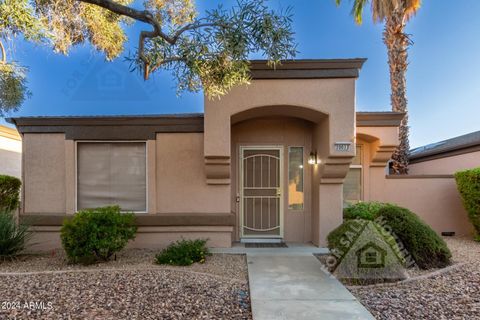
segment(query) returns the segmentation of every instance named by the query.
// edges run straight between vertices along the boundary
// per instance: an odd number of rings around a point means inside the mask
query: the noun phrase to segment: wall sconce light
[[[309,156],[308,163],[308,164],[313,165],[320,163],[318,162],[317,153],[316,151],[312,151]]]

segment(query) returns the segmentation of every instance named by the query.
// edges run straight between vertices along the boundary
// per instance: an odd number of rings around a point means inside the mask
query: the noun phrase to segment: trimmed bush
[[[344,209],[343,213],[345,219],[359,219],[374,220],[377,215],[378,215],[378,211],[386,205],[385,203],[370,201],[372,202],[360,202],[349,206]]]
[[[355,219],[353,220],[347,220],[341,225],[330,233],[327,238],[331,256],[325,260],[327,266],[334,275],[346,284],[361,285],[381,282],[396,281],[404,279],[408,276],[405,269],[407,262],[394,237],[380,225],[373,221],[361,219]],[[364,252],[369,252],[369,256]]]
[[[206,246],[207,240],[200,239],[194,240],[188,240],[182,239],[171,244],[166,248],[156,255],[155,260],[156,264],[165,264],[181,266],[187,266],[192,264],[196,262],[204,263],[207,255],[210,255],[208,248]]]
[[[17,255],[24,250],[26,244],[31,237],[31,233],[28,232],[29,226],[25,224],[17,224],[14,214],[3,209],[0,213],[0,258],[4,258],[13,257]]]
[[[64,221],[61,231],[61,236],[62,244],[71,263],[75,263],[90,264],[99,261],[107,261],[117,252],[121,250],[127,245],[128,241],[135,238],[137,228],[135,225],[135,217],[133,213],[122,213],[119,206],[110,206],[101,208],[82,210],[75,214],[73,218]]]
[[[434,268],[441,268],[450,265],[451,253],[443,239],[430,227],[426,224],[417,216],[408,209],[392,205],[388,205],[379,210],[378,215],[375,221],[391,232],[398,240],[400,247],[404,246],[405,248],[415,261],[419,268],[425,269]]]
[[[463,204],[474,227],[476,231],[477,235],[476,239],[480,242],[480,167],[475,169],[466,170],[455,173],[455,177],[458,189],[463,201]]]
[[[350,241],[353,240],[345,237],[350,232],[354,233],[361,228],[366,221],[362,219],[353,219],[344,221],[341,225],[329,233],[327,237],[327,245],[331,252],[345,253],[350,247]]]
[[[0,210],[3,211],[9,212],[13,211],[18,208],[20,202],[19,197],[21,182],[18,178],[6,175],[0,175]]]
[[[443,239],[430,227],[425,223],[416,215],[408,209],[397,206],[393,204],[374,202],[363,202],[344,209],[344,216],[346,220],[357,219],[373,220],[383,226],[397,238],[399,246],[405,248],[415,261],[420,268],[424,269],[445,267],[450,263],[451,253]]]

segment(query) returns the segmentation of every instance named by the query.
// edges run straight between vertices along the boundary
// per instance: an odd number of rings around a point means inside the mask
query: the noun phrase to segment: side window
[[[303,147],[289,147],[288,150],[288,208],[292,210],[303,210],[304,206],[304,160]]]
[[[356,145],[356,155],[352,162],[348,173],[345,179],[343,186],[343,191],[344,203],[347,205],[357,203],[361,201],[363,197],[363,145]]]

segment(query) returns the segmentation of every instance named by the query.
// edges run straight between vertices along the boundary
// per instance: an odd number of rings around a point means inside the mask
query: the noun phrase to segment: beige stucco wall
[[[407,208],[415,213],[435,230],[439,233],[446,231],[454,231],[457,235],[468,236],[472,234],[472,226],[469,221],[467,214],[463,207],[455,182],[453,178],[436,178],[427,176],[422,178],[414,177],[398,179],[399,178],[385,178],[385,172],[379,168],[375,168],[370,172],[371,182],[371,194],[370,199],[385,202],[391,202]]]
[[[434,159],[416,163],[412,163],[409,167],[409,173],[414,175],[421,174],[452,174],[458,171],[473,168],[480,167],[480,150],[475,152],[465,153],[463,154],[445,157],[445,158]]]
[[[19,178],[21,177],[21,160],[22,144],[21,140],[13,139],[5,137],[0,136],[0,174],[13,176]]]
[[[284,240],[294,242],[311,242],[311,186],[312,166],[307,164],[308,156],[311,150],[312,123],[301,119],[282,117],[276,117],[274,118],[262,118],[243,121],[232,126],[232,141],[231,145],[232,163],[232,188],[231,201],[232,211],[236,213],[237,219],[237,223],[235,235],[235,239],[239,241],[240,223],[240,212],[239,203],[236,202],[236,195],[240,193],[239,170],[239,152],[240,146],[267,145],[283,146],[283,166],[282,170],[283,178],[283,198]],[[293,147],[300,146],[304,147],[304,210],[292,210],[288,209],[288,146]]]
[[[24,134],[24,155],[23,159],[24,163],[24,213],[66,213],[66,187],[65,134],[37,134]]]
[[[441,174],[453,174],[452,168],[458,169],[470,162],[465,157],[464,161],[460,158],[443,161],[433,160],[430,168],[425,162],[423,168],[415,164],[410,167],[410,174],[401,178],[387,177],[386,162],[391,156],[392,148],[398,141],[396,127],[358,127],[357,132],[357,143],[363,147],[363,170],[362,174],[363,184],[363,201],[377,201],[394,203],[412,210],[423,220],[439,233],[446,231],[454,231],[458,235],[470,235],[472,230],[467,214],[464,209],[453,177],[437,176]]]
[[[453,177],[439,177],[438,174],[448,172],[428,171],[422,171],[417,169],[411,170],[409,175],[400,178],[388,177],[385,163],[382,167],[380,162],[375,162],[375,158],[387,159],[391,142],[386,142],[387,145],[382,147],[382,141],[388,141],[388,131],[384,131],[386,138],[378,139],[373,135],[382,133],[360,128],[360,133],[356,143],[362,145],[364,151],[363,162],[363,201],[377,201],[394,203],[411,210],[432,227],[438,233],[445,231],[454,231],[458,235],[471,235],[472,228],[461,202]]]
[[[156,161],[156,204],[158,213],[230,213],[230,190],[229,186],[219,185],[207,185],[204,172],[203,139],[203,133],[163,133],[157,134],[156,147],[156,152],[157,156]]]

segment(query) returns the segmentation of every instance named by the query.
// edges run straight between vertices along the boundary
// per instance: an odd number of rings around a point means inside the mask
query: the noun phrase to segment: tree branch
[[[172,44],[175,44],[183,33],[189,30],[192,30],[207,27],[216,27],[214,26],[228,28],[228,25],[216,23],[201,23],[195,22],[197,23],[192,23],[188,24],[181,28],[177,31],[174,34],[171,38]]]
[[[0,47],[2,55],[1,63],[5,63],[6,61],[6,53],[5,48],[2,41],[0,41]]]
[[[119,15],[126,16],[138,21],[139,21],[149,24],[153,27],[153,31],[141,31],[139,37],[138,54],[140,59],[144,64],[144,79],[147,80],[150,72],[150,63],[144,54],[144,49],[145,39],[159,37],[161,38],[171,45],[175,45],[183,33],[187,31],[207,27],[213,27],[215,26],[227,28],[228,25],[216,23],[201,23],[198,21],[188,24],[178,30],[171,36],[170,36],[162,31],[161,24],[154,17],[152,13],[147,10],[139,10],[123,5],[111,0],[77,0],[80,2],[96,5]],[[170,62],[184,60],[182,59],[172,58],[174,59],[167,59],[170,61],[165,60],[153,67],[151,71],[153,71],[161,65]]]
[[[182,57],[169,57],[157,63],[153,66],[152,67],[150,71],[152,72],[154,71],[163,65],[174,62],[186,61],[186,59]]]

